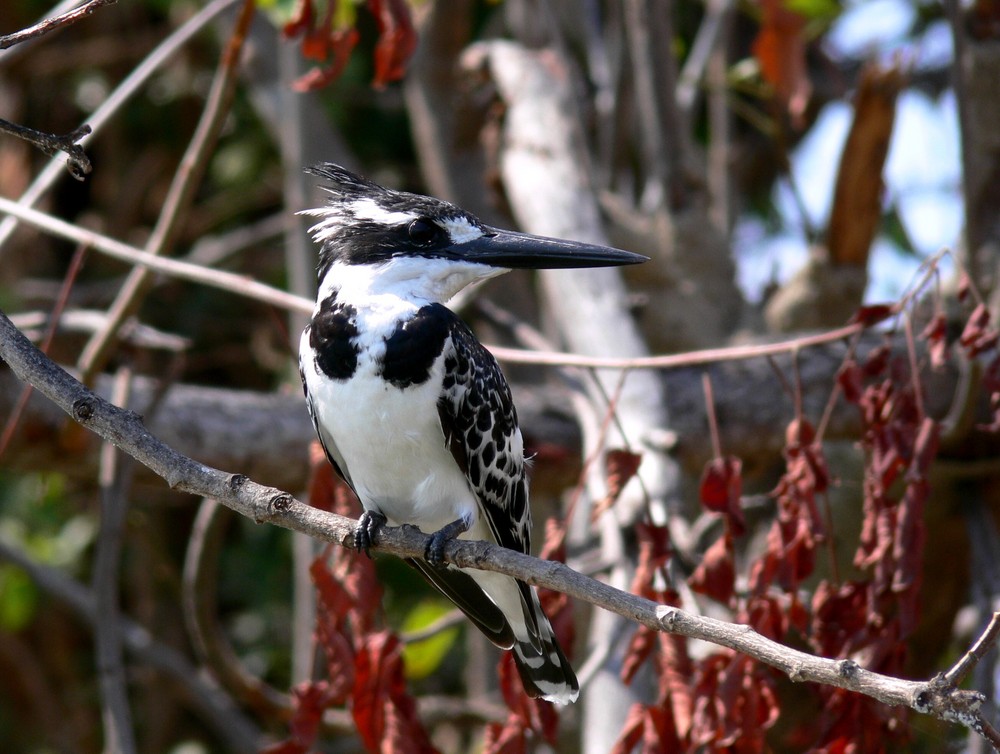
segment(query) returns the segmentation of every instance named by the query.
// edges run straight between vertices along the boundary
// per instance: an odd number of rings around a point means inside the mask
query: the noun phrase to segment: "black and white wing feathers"
[[[456,462],[466,475],[492,533],[499,545],[525,554],[530,551],[531,520],[521,438],[515,409],[509,387],[494,357],[482,346],[464,323],[455,316],[450,329],[450,338],[444,349],[445,370],[438,410],[446,442]]]

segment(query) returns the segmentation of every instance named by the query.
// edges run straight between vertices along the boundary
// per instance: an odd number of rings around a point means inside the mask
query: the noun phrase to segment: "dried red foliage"
[[[889,304],[874,304],[859,307],[851,318],[850,323],[862,324],[866,327],[871,327],[883,321],[893,315],[896,310],[896,306]]]
[[[703,554],[700,564],[688,580],[689,585],[694,591],[704,594],[725,605],[730,603],[735,593],[735,570],[733,537],[727,529]]]
[[[759,0],[761,15],[759,32],[753,43],[753,53],[759,62],[764,79],[772,86],[779,101],[786,108],[794,121],[799,121],[803,115],[813,88],[807,74],[805,54],[806,50],[805,17],[790,8],[781,0]]]
[[[299,0],[291,21],[282,29],[286,38],[302,37],[301,48],[303,57],[323,64],[300,77],[292,86],[298,91],[312,91],[329,85],[341,75],[353,50],[360,37],[355,27],[336,27],[335,20],[340,0],[303,0]],[[405,0],[368,0],[366,7],[374,17],[379,33],[374,53],[375,72],[372,86],[379,88],[404,77],[406,65],[416,48],[417,38],[409,8]],[[322,7],[322,12],[317,12],[317,3]]]
[[[290,723],[290,738],[267,750],[267,754],[299,754],[311,751],[317,739],[324,710],[346,706],[351,710],[358,733],[369,753],[428,754],[435,751],[417,714],[415,702],[407,691],[400,642],[394,634],[378,627],[382,592],[376,577],[373,561],[353,551],[328,545],[309,567],[317,596],[316,641],[323,648],[327,678],[301,684],[293,690],[295,712]],[[311,454],[313,473],[309,483],[310,503],[343,515],[356,515],[358,504],[348,486],[333,473],[321,450],[314,447]]]
[[[996,329],[990,326],[990,314],[985,304],[980,303],[975,308],[969,318],[959,340],[960,344],[964,347],[969,358],[973,358],[985,351],[995,348],[1000,337]]]
[[[947,319],[944,312],[938,311],[931,319],[920,334],[921,338],[927,342],[933,368],[940,369],[947,363],[950,353],[947,337]]]
[[[742,462],[737,458],[729,456],[712,459],[705,465],[700,485],[700,499],[703,506],[708,510],[724,514],[729,532],[734,536],[738,536],[745,532],[745,520],[741,505],[742,487]]]
[[[483,754],[525,754],[535,748],[530,742],[541,738],[554,746],[557,742],[559,714],[555,705],[545,701],[529,697],[523,687],[511,652],[504,652],[499,662],[498,671],[501,693],[510,713],[505,721],[487,724]],[[571,604],[566,594],[539,589],[539,599],[544,611],[549,618],[559,644],[570,657],[575,635]],[[550,518],[546,523],[545,541],[538,557],[559,562],[565,562],[566,522]]]
[[[724,651],[712,655],[701,663],[695,686],[696,699],[690,740],[694,745],[710,747],[711,751],[726,751],[738,754],[758,754],[766,750],[765,733],[777,719],[779,709],[769,671],[746,656]]]
[[[383,87],[388,83],[401,79],[405,75],[406,65],[416,48],[417,40],[408,5],[404,0],[369,0],[368,5],[375,18],[379,33],[379,38],[374,52],[375,64],[375,76],[373,84],[378,88]]]
[[[625,449],[609,449],[605,457],[607,493],[604,498],[593,505],[590,518],[595,521],[605,512],[610,509],[619,498],[624,487],[637,473],[642,460],[642,455]]]

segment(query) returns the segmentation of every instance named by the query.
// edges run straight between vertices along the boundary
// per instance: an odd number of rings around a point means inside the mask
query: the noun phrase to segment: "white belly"
[[[326,435],[333,443],[364,507],[385,514],[393,524],[415,524],[426,532],[432,532],[461,517],[474,523],[478,520],[478,505],[465,476],[446,446],[437,408],[443,371],[443,359],[436,363],[429,379],[421,384],[400,390],[376,375],[370,354],[362,351],[355,374],[346,381],[334,381],[319,372],[304,339],[302,344],[304,374],[316,418]],[[466,537],[483,538],[487,533],[474,525]]]

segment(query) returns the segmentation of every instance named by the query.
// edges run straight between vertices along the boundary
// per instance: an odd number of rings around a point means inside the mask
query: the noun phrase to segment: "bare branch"
[[[91,164],[83,148],[76,143],[91,133],[91,127],[85,124],[64,135],[59,135],[41,131],[0,119],[0,130],[27,141],[46,154],[51,156],[60,151],[66,152],[68,159],[66,165],[72,176],[78,180],[83,180],[91,171]]]
[[[136,747],[126,683],[119,598],[119,570],[128,492],[131,485],[133,461],[124,458],[112,444],[104,443],[101,450],[101,505],[100,530],[97,539],[92,581],[95,603],[95,652],[102,703],[102,713],[107,749],[125,754],[136,751]],[[117,375],[112,400],[119,405],[127,405],[131,373],[123,368]]]
[[[0,51],[18,44],[67,26],[89,15],[102,6],[115,4],[118,0],[89,0],[86,3],[72,10],[53,17],[47,18],[32,26],[10,34],[0,36]]]
[[[138,660],[159,671],[187,697],[191,709],[205,721],[234,752],[257,751],[264,742],[264,736],[254,723],[239,710],[230,698],[209,681],[177,650],[158,641],[141,625],[127,618],[121,618],[122,637],[126,647]],[[40,564],[0,536],[0,560],[12,563],[23,569],[40,588],[68,606],[93,629],[97,624],[97,607],[92,592],[54,568]]]
[[[287,309],[311,312],[314,305],[312,301],[255,281],[245,276],[177,260],[159,257],[117,240],[77,226],[0,196],[0,212],[5,212],[41,230],[88,246],[105,255],[158,272],[253,298],[261,302]]]
[[[889,705],[901,705],[982,731],[988,728],[979,711],[984,697],[977,692],[960,690],[940,677],[927,682],[903,680],[868,671],[849,658],[836,660],[813,656],[769,640],[747,626],[694,615],[609,586],[577,572],[560,563],[545,561],[482,542],[451,541],[444,550],[447,561],[459,566],[498,572],[575,597],[655,630],[707,641],[741,652],[783,672],[794,682],[817,682],[862,693]],[[158,440],[145,427],[140,416],[102,400],[40,352],[0,312],[0,355],[17,375],[59,405],[78,422],[126,452],[164,478],[175,489],[209,497],[258,522],[268,522],[350,548],[356,521],[307,506],[286,492],[257,484],[246,476],[213,469],[183,455]],[[375,549],[402,557],[423,557],[429,538],[414,527],[386,528]]]
[[[218,15],[237,2],[237,0],[212,0],[208,4],[165,39],[151,54],[124,79],[108,98],[87,120],[92,130],[90,136],[95,136],[119,109],[147,82],[149,78],[187,42],[207,25]],[[18,204],[23,207],[31,207],[37,202],[63,173],[63,166],[57,161],[53,160],[46,166],[20,198]],[[5,243],[18,224],[17,214],[0,222],[0,258]]]
[[[172,247],[179,228],[185,217],[209,161],[209,156],[217,141],[234,96],[237,80],[237,64],[255,8],[253,0],[245,0],[226,48],[223,52],[201,117],[185,153],[178,167],[152,233],[146,245],[146,252],[155,255],[166,255]],[[82,380],[87,384],[105,365],[118,332],[127,319],[135,312],[153,282],[153,276],[148,268],[133,269],[109,309],[106,327],[88,341],[78,361]]]

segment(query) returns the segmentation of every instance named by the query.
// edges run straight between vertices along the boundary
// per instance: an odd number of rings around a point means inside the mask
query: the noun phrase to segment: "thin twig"
[[[91,127],[85,124],[64,135],[60,135],[38,130],[0,119],[0,130],[28,142],[46,154],[52,156],[61,151],[67,154],[66,167],[74,178],[82,181],[91,171],[91,163],[82,147],[77,143],[91,132]]]
[[[711,379],[708,373],[704,372],[702,375],[702,384],[711,439],[712,444],[713,454],[716,459],[722,459],[722,449],[715,408],[714,392],[712,386]]]
[[[182,602],[185,624],[199,660],[217,677],[224,688],[242,703],[251,705],[267,717],[279,718],[287,714],[290,701],[286,695],[250,673],[239,659],[218,623],[217,616],[217,586],[219,582],[217,568],[227,524],[231,517],[226,509],[213,499],[206,499],[201,502],[190,535],[184,563],[182,582]]]
[[[483,542],[454,540],[445,547],[445,559],[456,566],[497,572],[580,599],[655,630],[703,640],[738,651],[783,672],[794,682],[815,682],[862,693],[891,706],[905,705],[920,712],[985,731],[988,727],[979,711],[984,699],[978,692],[961,690],[940,681],[910,681],[868,671],[849,658],[837,660],[814,656],[768,639],[747,626],[696,615],[643,598],[592,579],[558,562],[545,561]],[[146,429],[139,416],[102,400],[40,352],[0,312],[0,356],[22,380],[28,381],[85,427],[112,442],[164,478],[173,489],[218,499],[221,503],[258,522],[268,522],[344,546],[352,546],[356,521],[311,507],[286,492],[257,484],[244,475],[227,473],[196,462],[162,443]],[[430,538],[413,527],[389,527],[382,531],[376,550],[404,557],[422,557]]]
[[[243,6],[217,68],[207,100],[194,133],[177,169],[145,250],[152,255],[166,255],[171,249],[209,162],[208,156],[215,146],[234,97],[237,80],[237,66],[255,9],[254,0],[244,0]],[[108,311],[106,328],[93,336],[85,346],[78,360],[82,380],[87,384],[106,364],[119,329],[136,310],[151,286],[153,278],[149,270],[140,268],[132,270]]]
[[[134,463],[132,459],[123,459],[113,444],[106,442],[102,445],[99,478],[101,493],[101,515],[93,567],[92,584],[96,614],[94,637],[106,750],[128,754],[137,751],[126,683],[119,598],[119,573],[128,491],[130,487]],[[117,406],[128,405],[131,374],[130,369],[124,368],[117,373],[112,400]]]
[[[208,4],[171,34],[138,66],[128,75],[108,97],[103,104],[86,119],[92,133],[80,140],[82,144],[95,136],[132,96],[136,94],[152,75],[183,46],[221,13],[239,0],[211,0]],[[59,160],[52,160],[35,179],[18,201],[21,206],[32,207],[64,172],[63,166]],[[11,213],[16,216],[5,218],[0,224],[0,259],[6,242],[18,225],[18,215]]]
[[[155,256],[128,244],[74,225],[60,219],[0,196],[0,212],[6,212],[39,229],[57,236],[90,246],[95,251],[120,260],[180,279],[188,280],[247,297],[285,309],[311,312],[315,302],[258,282],[246,276],[220,270],[216,270],[178,260]]]
[[[675,94],[677,105],[686,118],[691,119],[697,99],[712,54],[716,49],[725,27],[725,22],[730,11],[734,4],[733,0],[719,0],[705,3],[705,12],[678,79]]]
[[[947,682],[957,687],[981,659],[990,651],[996,647],[997,641],[1000,636],[1000,612],[994,612],[993,616],[985,629],[973,645],[944,675]]]
[[[142,626],[129,618],[123,617],[120,623],[125,646],[136,659],[156,670],[177,688],[187,700],[190,710],[201,718],[233,752],[258,751],[264,743],[264,737],[254,721],[246,716],[214,683],[204,677],[188,659],[174,648],[160,642]],[[20,567],[42,591],[51,595],[66,605],[92,629],[96,628],[98,612],[93,595],[89,590],[54,567],[41,564],[0,535],[0,561],[6,561]]]
[[[74,225],[52,216],[0,196],[0,212],[6,212],[43,231],[80,243],[87,244],[100,253],[168,275],[224,290],[268,304],[290,310],[312,312],[315,302],[253,280],[246,276],[152,255],[128,244]],[[853,323],[833,330],[767,344],[706,349],[679,354],[623,358],[604,358],[549,351],[538,351],[488,345],[489,350],[500,360],[509,363],[576,367],[596,369],[670,369],[757,358],[792,352],[799,349],[830,344],[856,336],[869,328],[863,323]]]
[[[84,5],[62,14],[53,17],[47,18],[32,26],[10,34],[0,36],[0,51],[18,44],[67,26],[89,15],[102,6],[115,4],[118,0],[88,0]]]
[[[57,330],[71,291],[81,268],[86,254],[87,246],[78,244],[54,303],[53,308],[46,330],[39,347],[43,353],[48,353]],[[10,443],[24,410],[27,405],[32,393],[31,385],[25,385],[0,435],[0,456],[1,458]]]

